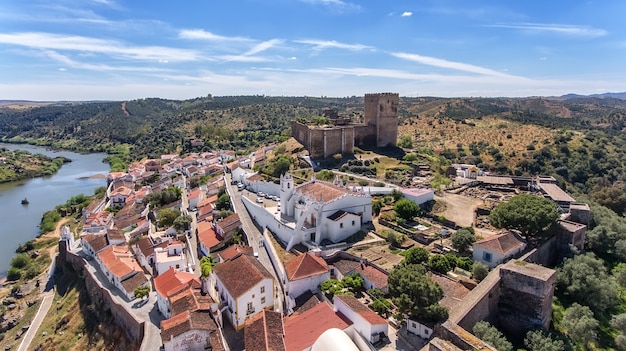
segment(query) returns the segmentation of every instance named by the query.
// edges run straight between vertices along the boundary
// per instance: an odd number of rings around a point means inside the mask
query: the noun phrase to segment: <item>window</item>
[[[413,328],[417,328],[417,326],[415,322],[412,322],[412,326]]]
[[[255,294],[254,295],[253,293],[252,298],[255,298]]]
[[[247,305],[247,310],[249,311],[253,309],[252,302],[248,302]]]
[[[430,334],[429,333],[429,332],[426,328],[424,331],[425,336],[426,335]]]
[[[355,222],[353,219],[352,221],[352,226],[356,225],[355,224]]]
[[[266,299],[267,298],[263,297],[261,299],[261,304],[265,304]]]
[[[483,255],[483,260],[487,262],[491,262],[492,260],[492,254],[488,252],[484,252]]]
[[[176,269],[179,269],[180,267],[180,265],[178,264],[176,264]]]
[[[340,223],[340,228],[343,228],[343,223]]]
[[[265,286],[261,286],[260,291],[262,294],[265,293]]]

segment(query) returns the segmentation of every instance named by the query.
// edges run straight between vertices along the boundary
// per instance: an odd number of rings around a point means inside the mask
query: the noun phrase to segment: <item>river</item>
[[[39,225],[43,212],[53,209],[57,205],[65,203],[70,197],[80,194],[92,195],[96,188],[107,185],[104,177],[83,179],[96,174],[106,175],[109,171],[109,165],[102,162],[106,154],[82,154],[66,151],[52,151],[45,148],[23,144],[10,144],[0,143],[0,146],[11,150],[26,150],[32,153],[40,153],[51,157],[62,156],[69,158],[72,162],[64,164],[57,173],[51,176],[35,178],[16,182],[0,184],[0,238],[2,242],[0,246],[0,275],[4,276],[9,267],[16,248],[21,244],[36,237],[39,233]],[[27,205],[22,205],[21,200],[25,198],[31,202]]]

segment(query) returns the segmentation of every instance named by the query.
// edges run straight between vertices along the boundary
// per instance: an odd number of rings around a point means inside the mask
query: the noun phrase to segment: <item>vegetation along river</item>
[[[0,184],[0,276],[5,276],[16,248],[21,244],[36,237],[39,233],[38,225],[44,212],[52,209],[56,206],[64,203],[71,197],[79,194],[92,195],[97,188],[106,185],[106,176],[110,166],[102,161],[106,154],[80,154],[67,151],[52,151],[42,147],[20,144],[10,144],[0,143],[0,147],[4,147],[10,150],[24,150],[34,153],[40,153],[51,157],[62,156],[69,158],[72,162],[64,164],[57,173],[51,176],[36,178],[15,182]],[[25,198],[29,200],[29,205],[24,205],[20,202]],[[100,177],[91,177],[95,175],[103,175]]]

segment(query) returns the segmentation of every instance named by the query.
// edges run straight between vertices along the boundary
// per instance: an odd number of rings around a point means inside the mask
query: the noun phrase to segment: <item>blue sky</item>
[[[359,96],[367,92],[397,92],[404,96],[514,96],[559,95],[572,92],[584,94],[626,91],[626,0],[569,1],[367,0],[203,0],[169,1],[77,0],[6,0],[0,6],[0,99],[57,100],[123,100],[147,97],[182,99],[208,95],[264,95]]]

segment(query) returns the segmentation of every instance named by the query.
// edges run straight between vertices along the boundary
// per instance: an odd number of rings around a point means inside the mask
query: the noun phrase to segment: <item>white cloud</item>
[[[402,13],[401,16],[404,17],[408,17],[412,16],[413,13],[410,11],[406,11]]]
[[[281,39],[272,39],[257,44],[242,54],[238,55],[226,55],[217,57],[226,61],[245,62],[262,62],[273,61],[278,60],[275,58],[269,58],[267,57],[253,56],[259,53],[263,52],[283,43],[285,41]]]
[[[313,50],[321,50],[329,48],[336,48],[357,51],[365,49],[374,49],[373,47],[365,45],[359,44],[351,44],[343,43],[332,40],[328,41],[320,40],[295,40],[294,42],[305,44],[314,45]]]
[[[302,2],[317,5],[325,6],[337,12],[345,12],[360,11],[361,7],[360,5],[339,0],[299,0]]]
[[[131,59],[151,61],[168,60],[172,62],[182,62],[197,61],[201,59],[200,55],[197,52],[190,50],[158,46],[136,46],[128,45],[118,41],[71,35],[62,35],[38,32],[25,32],[21,33],[16,33],[0,34],[0,43],[39,49],[64,50],[105,54],[114,57],[131,58]]]
[[[251,41],[251,39],[242,37],[231,37],[218,35],[201,29],[186,29],[179,32],[179,38],[186,39],[202,40],[217,41]]]
[[[482,67],[464,63],[449,61],[442,59],[415,54],[396,52],[391,54],[392,56],[430,66],[455,70],[489,76],[509,77],[515,77],[510,75],[490,69]],[[522,78],[521,76],[516,78]]]
[[[68,70],[64,68],[59,68],[58,71],[63,71],[61,72]]]
[[[538,33],[550,33],[583,37],[599,37],[607,35],[607,31],[603,29],[599,29],[587,26],[573,25],[555,24],[533,23],[505,23],[501,24],[487,25],[490,27],[512,29],[517,29],[529,32]]]
[[[75,69],[87,70],[99,72],[110,72],[114,71],[131,72],[164,72],[169,71],[164,69],[142,66],[131,66],[113,65],[115,66],[100,64],[94,64],[79,62],[57,52],[50,50],[45,50],[44,55],[49,58]],[[65,67],[58,70],[66,71]]]

